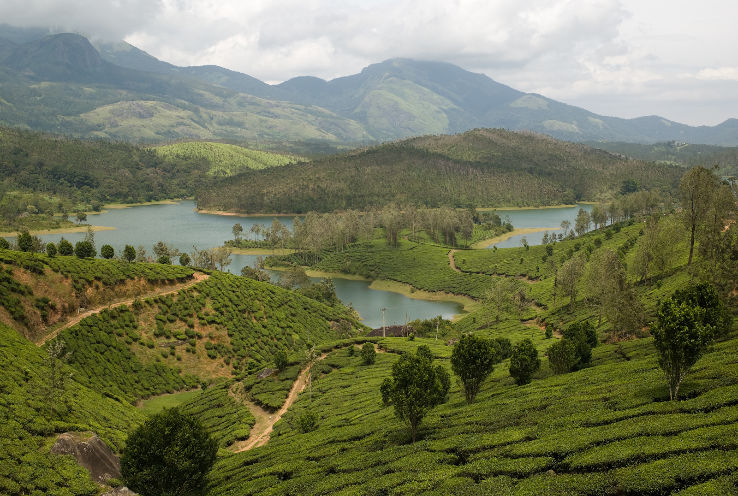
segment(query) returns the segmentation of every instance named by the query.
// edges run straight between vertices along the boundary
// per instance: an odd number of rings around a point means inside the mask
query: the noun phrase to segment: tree
[[[74,254],[74,249],[72,245],[69,241],[62,237],[58,244],[58,254],[65,256],[70,256]]]
[[[731,329],[733,319],[731,313],[721,300],[715,288],[710,283],[702,283],[692,284],[684,289],[675,291],[673,298],[676,302],[681,303],[683,302],[689,305],[701,308],[704,312],[702,316],[702,324],[713,328],[716,337],[723,336],[729,333]]]
[[[205,485],[206,476],[215,461],[217,452],[217,442],[211,438],[198,420],[191,416],[185,415],[176,409],[168,409],[151,417],[133,432],[128,438],[121,457],[121,473],[126,485],[133,491],[151,496],[192,495],[200,493]]]
[[[304,287],[310,285],[310,280],[306,273],[305,269],[299,266],[294,266],[280,275],[280,285],[286,288],[290,289]]]
[[[574,346],[576,358],[574,365],[574,369],[578,370],[587,366],[591,362],[592,348],[596,347],[599,341],[596,329],[589,321],[581,321],[570,324],[562,333],[564,340],[571,342]]]
[[[568,236],[570,227],[571,227],[571,222],[568,220],[563,220],[560,225],[561,229],[562,233],[561,231],[560,239]]]
[[[125,245],[123,253],[123,259],[128,262],[133,262],[136,258],[136,252],[135,248],[131,245]]]
[[[179,264],[184,267],[185,266],[189,266],[190,262],[191,262],[190,257],[187,253],[182,253],[179,257]]]
[[[714,335],[714,327],[705,323],[705,310],[700,307],[691,305],[684,301],[678,301],[672,297],[660,304],[657,314],[657,321],[651,325],[651,333],[654,338],[654,344],[659,354],[658,362],[660,367],[666,375],[669,387],[670,399],[677,400],[679,387],[684,377],[701,356]]]
[[[591,218],[589,213],[585,209],[580,208],[576,217],[575,222],[575,230],[578,236],[581,236],[587,232],[589,228],[591,222]]]
[[[112,259],[114,256],[114,250],[112,246],[108,244],[106,244],[101,247],[100,253],[103,258],[108,259]]]
[[[287,352],[284,350],[280,350],[275,353],[274,358],[274,363],[277,370],[281,371],[285,369],[289,363],[288,358]]]
[[[520,280],[513,278],[502,278],[495,283],[485,294],[485,300],[491,307],[492,313],[496,315],[496,321],[499,321],[501,312],[519,315],[528,305],[527,286]]]
[[[454,346],[451,357],[452,370],[460,379],[464,388],[467,403],[472,403],[478,393],[483,382],[493,370],[496,359],[496,347],[486,339],[471,335],[462,335],[460,340]]]
[[[21,251],[26,252],[30,252],[34,251],[34,247],[33,238],[28,231],[23,231],[18,234],[17,238],[18,248]]]
[[[576,255],[565,262],[558,271],[556,277],[556,285],[561,287],[564,293],[570,297],[569,305],[570,309],[574,307],[577,293],[577,284],[583,273],[584,269],[584,258],[580,255]]]
[[[0,237],[0,249],[4,249],[6,250],[10,248],[10,243],[5,238],[1,237]]]
[[[79,212],[76,214],[76,218],[79,224],[87,220],[87,214],[84,212]]]
[[[63,395],[65,390],[67,377],[63,369],[63,364],[69,359],[69,353],[64,353],[66,346],[65,342],[61,338],[56,338],[50,342],[46,350],[47,365],[49,374],[46,383],[43,388],[44,399],[48,402],[50,410],[53,412],[57,402]]]
[[[528,384],[531,380],[532,374],[536,372],[540,367],[540,361],[537,350],[530,339],[526,338],[513,347],[512,354],[510,358],[510,374],[518,385]]]
[[[53,257],[57,254],[57,250],[56,245],[52,242],[50,242],[45,245],[46,252],[49,257]]]
[[[74,253],[78,258],[94,258],[96,255],[96,251],[94,247],[91,242],[87,241],[80,241],[75,244]]]
[[[604,207],[600,205],[595,205],[591,212],[591,219],[594,226],[596,230],[599,227],[603,227],[607,220],[607,215],[606,211]]]
[[[419,346],[415,354],[407,353],[402,355],[392,366],[392,376],[384,380],[380,387],[383,405],[393,405],[396,416],[409,426],[413,443],[416,439],[418,428],[424,417],[432,408],[445,402],[450,388],[450,377],[447,371],[441,366],[433,366],[430,350],[425,346]]]
[[[162,264],[171,265],[171,258],[168,256],[170,255],[162,255],[158,257],[157,262],[157,263]]]
[[[712,172],[704,167],[699,166],[691,169],[684,174],[680,183],[680,197],[682,209],[682,219],[690,234],[690,247],[688,261],[687,265],[691,265],[692,261],[696,234],[700,225],[707,219],[711,200],[719,185],[718,180]]]
[[[242,225],[239,223],[235,223],[232,229],[232,230],[236,243],[240,242],[241,236],[244,230]]]
[[[547,354],[551,368],[557,375],[571,371],[574,367],[577,361],[576,350],[574,343],[567,339],[561,339],[550,346],[547,352]]]
[[[360,354],[362,359],[362,363],[365,365],[371,365],[375,363],[376,357],[376,351],[373,343],[367,342],[362,346]]]
[[[265,282],[270,281],[270,277],[268,273],[260,269],[254,268],[248,266],[244,266],[241,270],[241,276],[259,281],[263,281]]]

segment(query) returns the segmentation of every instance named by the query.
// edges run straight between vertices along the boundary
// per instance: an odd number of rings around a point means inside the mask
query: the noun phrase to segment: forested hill
[[[480,129],[461,134],[421,137],[320,159],[307,164],[292,165],[261,171],[250,171],[213,184],[199,192],[198,208],[255,213],[325,211],[366,208],[391,203],[410,203],[427,206],[541,206],[599,199],[619,189],[625,179],[634,179],[642,189],[674,192],[683,170],[678,167],[626,159],[581,145],[559,141],[543,135],[498,130]]]

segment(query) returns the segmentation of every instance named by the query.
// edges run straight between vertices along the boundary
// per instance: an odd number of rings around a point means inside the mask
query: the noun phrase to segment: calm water
[[[111,210],[101,214],[88,216],[88,222],[93,225],[115,227],[115,230],[95,232],[95,241],[98,248],[104,244],[109,244],[120,254],[125,245],[143,246],[149,254],[153,254],[153,245],[160,240],[181,251],[191,252],[194,246],[200,249],[220,246],[227,240],[233,238],[232,228],[235,223],[240,223],[244,229],[243,237],[248,237],[251,226],[255,224],[270,225],[275,217],[263,216],[235,217],[195,213],[195,202],[184,201],[171,205],[151,205]],[[366,324],[375,328],[382,325],[382,308],[386,308],[385,317],[386,325],[403,324],[408,320],[431,318],[440,315],[449,318],[462,310],[456,303],[412,299],[396,293],[370,289],[369,282],[340,279],[336,278],[335,283],[337,296],[346,304],[351,304],[359,313]],[[550,209],[497,211],[504,220],[507,216],[515,227],[550,227],[551,231],[558,230],[562,220],[567,219],[573,223],[579,208],[575,207]],[[258,256],[248,255],[232,255],[232,263],[227,269],[237,275],[245,265],[254,265]],[[73,243],[84,238],[84,233],[69,233],[40,236],[44,241],[57,243],[63,236]],[[500,247],[520,246],[521,236],[516,236],[496,246]],[[540,244],[543,232],[526,235],[530,245]],[[292,217],[277,217],[281,222],[292,229]],[[278,274],[272,272],[273,280],[278,279]],[[585,209],[590,210],[592,206],[584,205]]]
[[[580,208],[585,210],[591,212],[593,205],[583,205],[570,207],[522,210],[496,210],[497,213],[504,221],[507,216],[515,228],[549,228],[549,232],[559,232],[561,222],[565,220],[569,220],[573,229],[577,214]],[[541,244],[544,231],[523,235],[518,235],[496,244],[497,248],[513,247],[517,247],[521,246],[521,241],[524,235],[531,246]],[[487,248],[492,248],[492,244]]]

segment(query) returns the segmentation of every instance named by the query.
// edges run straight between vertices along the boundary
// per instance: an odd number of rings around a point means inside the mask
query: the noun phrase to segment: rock
[[[93,480],[99,483],[103,483],[112,478],[121,478],[120,460],[106,444],[94,432],[92,435],[81,433],[68,432],[60,435],[50,451],[55,454],[72,455],[78,463],[89,471]]]
[[[103,494],[101,495],[104,496],[139,496],[135,493],[126,487],[119,487]]]
[[[555,476],[556,474],[556,473],[553,469],[549,469],[547,472],[547,475],[551,476]]]
[[[276,369],[266,368],[259,373],[257,377],[260,379],[263,379],[270,376],[276,372]]]

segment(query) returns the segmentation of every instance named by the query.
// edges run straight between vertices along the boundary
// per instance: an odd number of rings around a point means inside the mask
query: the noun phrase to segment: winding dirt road
[[[256,420],[248,439],[232,444],[231,449],[236,453],[241,452],[265,445],[269,441],[274,425],[278,422],[294,403],[307,384],[307,378],[312,366],[319,361],[323,360],[328,354],[327,352],[321,355],[311,364],[302,369],[294,383],[282,407],[275,413],[270,412],[249,401],[244,401]]]
[[[455,262],[454,254],[456,253],[456,249],[453,249],[448,252],[449,264],[452,269],[457,272],[461,273],[462,271],[457,268]]]
[[[131,305],[135,299],[143,299],[151,297],[162,296],[178,292],[182,290],[190,287],[209,278],[209,274],[194,272],[192,280],[172,286],[163,287],[151,292],[146,293],[135,297],[115,301],[103,306],[80,313],[76,315],[62,325],[40,339],[36,344],[41,347],[47,342],[55,337],[64,330],[76,324],[85,318],[98,313],[106,309],[123,305]]]

